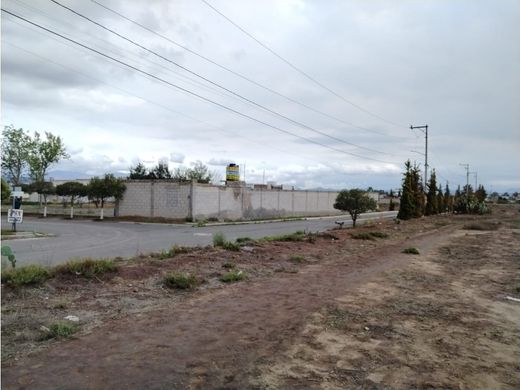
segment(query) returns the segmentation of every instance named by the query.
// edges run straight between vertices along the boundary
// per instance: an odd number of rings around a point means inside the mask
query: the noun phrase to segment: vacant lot
[[[122,388],[263,389],[515,389],[520,386],[519,369],[520,339],[516,328],[520,320],[520,303],[506,297],[520,298],[520,228],[518,207],[504,207],[482,217],[440,216],[396,224],[388,222],[351,230],[338,230],[320,235],[299,235],[258,242],[246,242],[239,251],[203,247],[186,253],[179,247],[167,253],[116,263],[118,269],[91,275],[76,266],[73,273],[55,269],[43,284],[31,287],[2,286],[2,384],[4,388],[63,388],[86,389]],[[419,255],[401,253],[408,248],[417,248]],[[63,320],[70,315],[79,317],[79,322]]]

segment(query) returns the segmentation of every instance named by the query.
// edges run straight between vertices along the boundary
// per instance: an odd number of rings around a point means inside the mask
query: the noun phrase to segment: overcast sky
[[[58,0],[65,5],[162,56],[163,59],[124,40],[48,0],[3,0],[1,7],[163,80],[148,76],[2,13],[2,126],[11,125],[33,131],[49,131],[62,137],[72,158],[51,168],[51,178],[82,178],[111,172],[122,176],[139,160],[150,166],[167,159],[171,169],[201,161],[224,177],[228,161],[242,165],[248,182],[272,181],[304,188],[399,188],[403,164],[408,158],[424,166],[424,133],[410,130],[409,125],[429,125],[429,161],[443,184],[448,180],[452,189],[466,180],[465,169],[458,164],[467,162],[488,190],[506,191],[520,190],[520,2],[516,0],[328,1],[273,0],[239,1],[207,0],[210,4],[294,66],[322,85],[316,83],[264,48],[200,0],[171,0],[139,1],[95,0],[181,45],[272,90],[278,95],[239,77],[130,22],[89,0]],[[217,106],[173,87],[179,86],[221,105]],[[211,81],[214,85],[176,66],[173,62]],[[239,114],[267,123],[262,124]]]

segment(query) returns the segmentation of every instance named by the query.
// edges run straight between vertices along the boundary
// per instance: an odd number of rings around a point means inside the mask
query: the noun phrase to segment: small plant
[[[295,232],[290,234],[275,236],[268,236],[263,238],[262,240],[270,242],[271,241],[302,241],[305,239],[306,235],[304,231],[297,231]]]
[[[369,233],[368,233],[362,232],[364,233],[351,234],[352,239],[369,240],[375,240],[375,237]]]
[[[222,266],[223,268],[228,269],[234,269],[236,267],[235,263],[228,261],[226,261]]]
[[[216,247],[222,247],[226,241],[226,238],[223,232],[217,232],[213,234],[213,246]]]
[[[235,282],[243,280],[245,278],[245,274],[241,271],[235,270],[233,270],[222,276],[220,279],[222,282],[227,283]]]
[[[403,250],[402,253],[410,254],[419,255],[420,253],[418,249],[414,247],[410,247]]]
[[[106,273],[113,272],[117,270],[117,266],[114,261],[109,259],[105,259],[95,260],[86,258],[86,259],[73,260],[61,265],[55,266],[54,272],[57,274],[68,274],[90,278]]]
[[[239,251],[240,249],[240,245],[241,244],[228,241],[225,241],[222,246],[223,249],[231,251]]]
[[[5,283],[12,286],[17,287],[31,285],[38,285],[42,283],[50,277],[48,269],[38,265],[29,265],[24,267],[14,268],[2,273],[1,278],[2,283]]]
[[[1,255],[7,257],[8,260],[13,268],[15,268],[16,264],[16,259],[14,254],[9,246],[7,246],[3,245],[1,248]]]
[[[200,220],[202,221],[198,221],[195,226],[198,227],[204,227],[206,226],[208,221],[206,220]]]
[[[374,232],[369,232],[368,234],[374,237],[379,238],[387,238],[388,236],[388,234],[383,232],[377,231],[372,231]]]
[[[157,254],[152,254],[153,257],[157,257],[162,260],[163,259],[171,258],[176,256],[176,255],[184,253],[189,253],[191,250],[191,248],[182,246],[174,245],[168,251],[164,251],[164,250]]]
[[[290,256],[289,260],[296,263],[301,263],[305,261],[305,257],[301,255],[294,255]]]
[[[54,338],[58,339],[63,338],[67,338],[76,333],[79,329],[78,325],[69,322],[61,321],[51,324],[49,327],[49,335],[48,333],[49,338]]]
[[[175,273],[170,273],[165,276],[163,280],[164,285],[170,288],[179,289],[191,289],[195,287],[200,283],[198,279],[195,275],[188,273],[181,273],[173,272]]]
[[[238,237],[236,240],[237,243],[241,245],[245,245],[252,244],[256,241],[249,237]]]

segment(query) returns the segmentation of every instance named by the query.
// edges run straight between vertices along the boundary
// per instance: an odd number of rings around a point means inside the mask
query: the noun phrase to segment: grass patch
[[[226,250],[235,251],[239,251],[241,246],[240,245],[239,243],[229,242],[231,241],[225,241],[221,247]]]
[[[297,231],[295,232],[290,234],[274,236],[268,236],[261,239],[264,241],[269,241],[267,242],[276,241],[302,241],[305,239],[306,235],[304,231]]]
[[[167,251],[162,251],[154,256],[154,257],[158,257],[160,260],[174,257],[179,254],[188,253],[192,250],[191,248],[182,246],[174,245]]]
[[[105,259],[95,260],[86,258],[88,259],[71,260],[62,265],[59,265],[54,268],[54,274],[68,274],[77,276],[81,276],[86,278],[90,278],[107,273],[117,271],[117,266],[114,261],[115,260]]]
[[[50,277],[49,270],[39,265],[29,265],[24,267],[14,268],[9,270],[2,273],[1,278],[2,283],[16,287],[26,286],[33,285],[38,285],[42,283]]]
[[[383,232],[377,231],[373,231],[371,232],[367,233],[373,237],[378,238],[388,238],[388,234]]]
[[[233,270],[224,275],[220,278],[221,281],[225,283],[230,283],[240,281],[244,279],[245,278],[245,274],[241,271],[235,270]]]
[[[236,267],[235,263],[228,261],[226,261],[222,266],[223,268],[228,269],[234,269]]]
[[[249,237],[238,237],[236,240],[237,243],[241,245],[245,245],[252,244],[256,241],[255,240]]]
[[[463,228],[465,230],[488,231],[492,231],[496,230],[500,227],[500,223],[486,222],[476,222],[474,223],[469,223],[464,225]]]
[[[1,235],[4,236],[11,236],[16,234],[17,233],[11,230],[3,230],[2,228],[1,233]]]
[[[402,253],[409,254],[419,255],[420,253],[418,249],[414,247],[408,247],[403,250]]]
[[[79,326],[73,323],[62,321],[51,324],[49,328],[48,338],[54,338],[59,339],[68,338],[79,330]]]
[[[351,234],[352,239],[367,240],[375,240],[375,237],[369,233],[364,232],[360,233]]]
[[[301,263],[305,261],[305,257],[301,255],[293,255],[289,257],[289,260],[296,263]]]
[[[212,237],[213,241],[213,246],[216,247],[222,247],[226,241],[226,237],[225,237],[224,233],[220,232],[215,232]]]
[[[173,272],[175,273],[170,273],[165,276],[163,280],[164,285],[170,288],[177,289],[191,289],[195,287],[200,283],[198,279],[195,275],[188,273],[181,273]]]

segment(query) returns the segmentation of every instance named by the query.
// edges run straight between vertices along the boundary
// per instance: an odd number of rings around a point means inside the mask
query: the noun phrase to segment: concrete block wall
[[[313,191],[252,189],[245,187],[228,187],[197,183],[177,183],[165,181],[128,181],[126,191],[122,200],[119,205],[119,216],[128,216],[162,217],[176,219],[192,218],[198,220],[213,218],[221,220],[231,220],[265,218],[339,214],[340,212],[332,207],[338,193]]]

